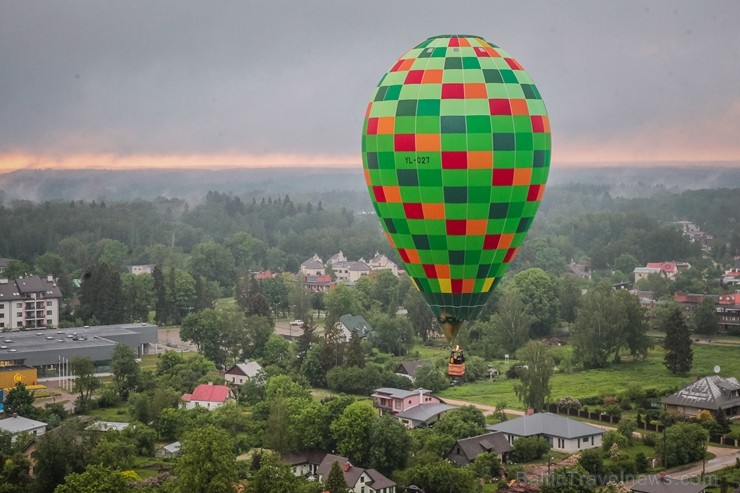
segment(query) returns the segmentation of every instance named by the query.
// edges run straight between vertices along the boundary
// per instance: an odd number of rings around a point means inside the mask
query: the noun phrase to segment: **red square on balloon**
[[[412,152],[415,151],[415,134],[396,134],[394,137],[394,151],[408,151]]]
[[[467,153],[464,151],[447,151],[441,153],[442,165],[442,169],[467,169]]]
[[[512,113],[510,103],[508,99],[490,99],[489,101],[490,115],[511,115]]]
[[[421,203],[406,203],[403,205],[405,214],[407,219],[424,219],[423,209]]]
[[[446,230],[448,235],[466,235],[466,220],[446,220]]]
[[[460,83],[450,83],[446,84],[442,84],[442,90],[441,95],[442,99],[464,99],[464,84]]]
[[[512,168],[503,168],[499,169],[494,169],[492,175],[492,186],[511,186],[513,183],[515,174],[515,170]]]
[[[406,84],[420,84],[423,78],[424,72],[423,70],[410,70],[407,75],[404,82]]]

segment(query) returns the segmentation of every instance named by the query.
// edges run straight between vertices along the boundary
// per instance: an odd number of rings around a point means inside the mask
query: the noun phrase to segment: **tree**
[[[114,347],[111,359],[111,368],[113,375],[113,379],[121,399],[126,400],[130,392],[135,390],[139,384],[140,370],[138,363],[136,361],[136,355],[130,347],[124,344],[119,343]]]
[[[402,481],[405,484],[414,484],[424,491],[429,492],[462,493],[474,493],[478,491],[474,475],[469,468],[460,468],[446,461],[440,460],[438,461],[409,468],[401,473]]]
[[[519,376],[519,382],[515,386],[515,391],[520,400],[524,402],[529,408],[540,410],[544,408],[545,401],[551,392],[550,381],[554,367],[554,362],[545,344],[540,341],[530,341],[516,353],[518,358],[524,366]]]
[[[431,364],[426,364],[418,367],[415,374],[415,384],[422,388],[428,389],[435,393],[439,392],[449,387],[450,382],[445,373]]]
[[[444,414],[436,424],[435,422],[434,431],[441,433],[446,434],[457,440],[483,434],[485,431],[485,418],[481,411],[472,406],[467,406],[449,412]]]
[[[362,339],[357,331],[351,331],[350,339],[346,347],[345,354],[345,365],[352,367],[357,367],[361,368],[365,366],[365,352],[362,343]]]
[[[150,307],[155,305],[154,277],[150,274],[144,273],[135,275],[129,273],[125,273],[121,275],[123,311],[124,319],[130,322],[147,321],[149,317],[149,311]]]
[[[71,428],[70,426],[64,424],[52,432],[46,433],[38,438],[38,444],[33,456],[35,462],[34,471],[36,491],[40,493],[51,493],[56,486],[64,481],[65,476],[73,472],[81,473],[91,460],[91,445],[88,437]]]
[[[532,315],[534,319],[530,331],[531,338],[546,336],[557,323],[559,310],[559,301],[557,295],[557,284],[554,278],[543,270],[538,268],[532,268],[516,274],[512,280],[513,286],[517,288],[521,294],[528,313]]]
[[[403,303],[407,311],[407,316],[411,323],[415,334],[425,343],[428,339],[430,334],[434,329],[434,315],[418,289],[408,289]]]
[[[672,467],[702,460],[706,451],[709,434],[700,424],[692,423],[679,423],[668,427],[665,431],[665,439],[656,441],[656,455],[666,460],[665,467]]]
[[[500,476],[501,462],[497,453],[493,452],[486,452],[478,455],[470,466],[475,477],[484,481],[489,481]]]
[[[78,409],[82,411],[87,410],[94,391],[101,387],[102,384],[99,378],[95,376],[95,365],[92,359],[85,357],[74,357],[70,362],[70,367],[71,371],[74,376],[74,385],[73,390],[80,393],[77,405]]]
[[[497,311],[492,318],[493,330],[493,335],[496,345],[502,348],[508,353],[512,354],[518,349],[523,346],[528,339],[531,326],[533,322],[533,318],[528,313],[521,294],[517,289],[513,287],[503,291],[497,305]]]
[[[104,263],[100,263],[95,265],[82,276],[82,284],[80,290],[80,305],[78,309],[79,316],[84,320],[88,321],[94,318],[102,324],[117,324],[123,321],[122,287],[120,275],[117,268]]]
[[[403,469],[406,465],[411,444],[411,440],[403,424],[393,416],[385,415],[374,421],[371,426],[369,441],[367,445],[370,450],[368,466],[388,475],[394,470]]]
[[[695,331],[700,334],[706,335],[712,337],[716,334],[719,327],[719,321],[714,302],[711,298],[705,297],[699,305],[695,309],[693,313],[694,319]]]
[[[334,461],[331,466],[325,483],[325,489],[331,493],[344,493],[348,490],[348,486],[344,478],[344,475],[341,467],[337,461]]]
[[[330,425],[330,431],[337,444],[337,451],[341,454],[348,457],[351,462],[357,464],[365,464],[369,462],[369,454],[368,445],[373,424],[378,418],[372,406],[366,402],[355,402],[346,407],[339,418]]]
[[[368,321],[373,328],[369,338],[371,342],[378,350],[398,356],[401,356],[407,353],[413,343],[413,331],[410,323],[408,319],[377,312],[373,312],[369,317]]]
[[[4,401],[5,411],[7,415],[17,414],[24,417],[32,418],[36,416],[36,409],[33,405],[35,398],[32,392],[27,389],[25,384],[19,381],[7,394]]]
[[[78,473],[73,472],[67,475],[64,479],[64,483],[59,485],[55,488],[54,493],[126,493],[134,491],[133,480],[138,476],[122,472],[121,470],[101,465],[89,465],[84,472]]]
[[[546,438],[537,436],[532,436],[530,437],[524,437],[514,440],[513,446],[512,459],[516,462],[522,463],[540,459],[551,449]]]
[[[339,320],[342,315],[349,314],[355,315],[364,313],[361,306],[358,294],[354,289],[343,284],[338,285],[326,292],[323,299],[326,311],[325,322],[325,327],[327,330],[334,326]]]
[[[674,374],[685,374],[689,372],[692,366],[693,354],[690,329],[684,317],[681,307],[677,304],[673,304],[667,314],[661,323],[661,328],[666,334],[663,345],[665,351],[664,362],[667,368]]]
[[[207,279],[218,282],[223,287],[230,287],[234,285],[236,271],[234,259],[229,250],[225,247],[212,241],[198,244],[193,251],[190,260],[190,271]]]
[[[576,318],[577,309],[580,307],[582,299],[582,290],[578,278],[571,276],[564,276],[560,278],[558,289],[558,294],[560,309],[560,318],[566,322],[573,323]]]
[[[183,436],[180,455],[175,468],[179,490],[191,493],[233,493],[237,475],[235,460],[236,456],[233,450],[231,438],[227,432],[211,425],[206,425],[199,429],[195,429]]]

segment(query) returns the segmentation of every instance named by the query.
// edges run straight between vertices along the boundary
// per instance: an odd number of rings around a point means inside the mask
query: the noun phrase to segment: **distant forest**
[[[0,206],[0,257],[21,260],[30,272],[78,277],[101,260],[122,270],[130,264],[154,264],[188,270],[220,285],[226,295],[233,290],[233,281],[248,270],[270,269],[275,272],[297,272],[301,263],[315,253],[325,259],[341,250],[349,259],[370,258],[378,251],[398,261],[373,214],[361,174],[346,170],[289,177],[278,170],[273,175],[261,174],[262,186],[255,182],[240,192],[219,190],[205,193],[199,200],[160,196],[147,199],[117,200],[101,196],[87,199],[7,200]],[[689,261],[711,278],[740,254],[740,188],[676,190],[641,182],[632,187],[633,197],[617,196],[614,185],[582,183],[560,184],[556,181],[547,191],[529,235],[513,265],[512,272],[538,266],[559,276],[571,261],[590,261],[597,276],[628,280],[634,267],[650,261],[675,260]],[[707,256],[677,230],[674,221],[689,220],[716,238],[711,256]],[[110,178],[125,176],[125,183],[146,182],[147,174],[111,172]],[[195,272],[210,257],[227,256],[223,265]],[[82,172],[77,185],[69,174],[66,181],[76,189],[97,173]],[[280,184],[280,178],[286,181],[280,188],[268,188],[264,183]],[[184,182],[195,183],[195,175],[185,173]],[[170,190],[177,190],[177,183],[170,183]]]

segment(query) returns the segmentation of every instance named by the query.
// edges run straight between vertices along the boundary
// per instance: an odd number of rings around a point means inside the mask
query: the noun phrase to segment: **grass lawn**
[[[645,360],[637,360],[623,359],[622,363],[613,365],[604,369],[557,373],[551,377],[551,401],[568,395],[579,399],[611,395],[617,395],[633,387],[639,387],[644,390],[653,388],[661,395],[679,388],[694,380],[696,375],[711,375],[715,365],[720,365],[722,375],[735,375],[740,373],[740,360],[737,356],[737,347],[730,345],[719,346],[703,344],[693,344],[694,357],[692,369],[689,376],[679,376],[671,374],[663,364],[663,348],[658,346],[652,349]],[[504,401],[512,408],[524,408],[514,393],[514,386],[518,380],[508,380],[503,376],[496,380],[487,380],[450,388],[440,393],[441,397],[465,400],[491,405]],[[432,359],[446,357],[446,353],[438,349],[423,347],[423,356]],[[571,356],[572,346],[563,346],[552,350],[562,360]],[[491,363],[502,370],[506,369],[505,363],[499,360]]]
[[[89,415],[97,417],[102,420],[106,421],[123,422],[131,422],[131,417],[128,410],[128,403],[123,403],[118,406],[109,408],[97,408],[88,412]]]

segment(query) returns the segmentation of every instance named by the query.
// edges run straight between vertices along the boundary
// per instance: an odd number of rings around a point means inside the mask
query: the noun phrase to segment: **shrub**
[[[512,458],[514,461],[519,463],[528,462],[542,458],[550,449],[549,443],[545,438],[539,437],[526,437],[515,440],[513,446]]]
[[[656,435],[652,433],[643,433],[642,438],[642,443],[645,445],[650,447],[654,447],[656,443]]]
[[[602,449],[606,452],[610,451],[610,450],[614,444],[617,444],[620,449],[622,449],[628,446],[627,439],[620,433],[616,431],[610,431],[605,433],[602,440]]]

